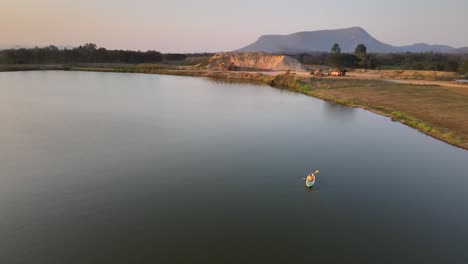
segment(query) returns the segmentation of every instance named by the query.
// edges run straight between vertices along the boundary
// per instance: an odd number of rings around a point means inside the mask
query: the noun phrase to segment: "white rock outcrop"
[[[306,71],[305,67],[295,59],[291,57],[283,55],[276,55],[259,52],[253,53],[219,53],[213,56],[210,60],[207,67],[212,69],[221,68],[234,68],[238,70],[252,70],[275,71],[284,71],[288,70],[295,71]]]

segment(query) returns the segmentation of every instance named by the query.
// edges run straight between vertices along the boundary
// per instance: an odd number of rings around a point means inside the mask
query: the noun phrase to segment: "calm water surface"
[[[448,145],[388,119],[359,109],[346,108],[308,97],[260,85],[223,83],[201,78],[132,74],[65,72],[0,73],[0,263],[309,263],[468,263],[468,152]],[[301,178],[313,168],[321,169],[315,189],[306,189]]]

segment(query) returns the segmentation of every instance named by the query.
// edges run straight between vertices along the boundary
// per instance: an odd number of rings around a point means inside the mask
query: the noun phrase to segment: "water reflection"
[[[355,116],[358,109],[350,107],[344,107],[341,105],[335,103],[327,102],[322,104],[323,110],[324,111],[329,115],[333,117],[333,119],[342,120],[352,120]]]
[[[250,85],[259,86],[265,86],[265,84],[261,82],[257,81],[241,79],[230,79],[212,78],[206,78],[209,82],[213,84],[224,85],[246,84]]]
[[[468,153],[416,132],[412,129],[357,109],[347,108],[288,91],[243,82],[172,76],[69,72],[0,73],[0,263],[11,263],[86,263],[303,263],[305,258],[321,263],[347,263],[350,259],[363,263],[464,263],[468,257],[468,228],[467,191]],[[321,170],[314,189],[307,189],[302,179],[311,166]]]

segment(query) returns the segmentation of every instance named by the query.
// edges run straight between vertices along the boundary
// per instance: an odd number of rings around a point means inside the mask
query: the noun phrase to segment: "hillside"
[[[339,44],[342,52],[353,52],[358,44],[364,44],[367,48],[369,52],[385,53],[396,52],[427,52],[429,51],[447,53],[455,53],[466,52],[468,48],[462,48],[458,49],[445,45],[431,45],[422,43],[406,46],[394,46],[381,42],[373,37],[366,31],[359,27],[354,27],[345,29],[313,31],[305,32],[300,32],[288,35],[268,35],[262,36],[255,42],[243,48],[236,50],[236,52],[256,52],[281,53],[325,52],[329,52],[334,42]]]

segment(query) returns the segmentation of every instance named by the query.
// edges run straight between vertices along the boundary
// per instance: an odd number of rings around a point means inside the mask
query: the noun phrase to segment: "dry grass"
[[[367,76],[371,78],[380,79],[409,80],[416,80],[439,81],[452,81],[452,80],[460,77],[461,75],[457,73],[453,72],[433,71],[411,70],[375,70],[358,69],[351,71],[354,73],[362,74]]]
[[[393,119],[416,128],[426,133],[455,145],[468,149],[468,91],[461,88],[434,86],[427,86],[403,84],[396,84],[385,82],[362,80],[350,80],[349,86],[343,84],[342,80],[335,82],[328,80],[327,87],[323,88],[316,86],[315,92],[318,97],[333,98],[344,100],[349,104],[360,106],[386,114],[392,117]]]

